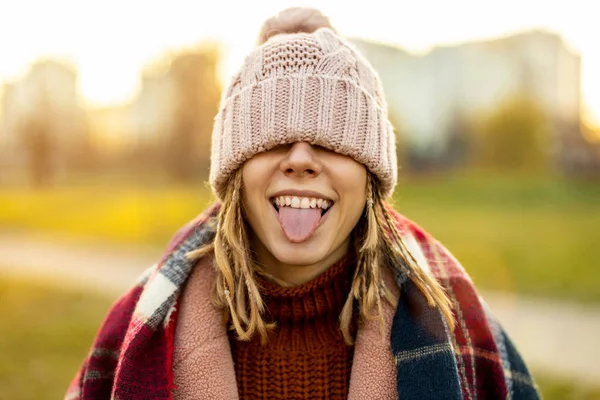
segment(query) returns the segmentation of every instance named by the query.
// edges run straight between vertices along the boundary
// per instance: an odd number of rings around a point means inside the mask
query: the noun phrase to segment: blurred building
[[[160,170],[173,179],[191,179],[207,173],[210,153],[210,140],[214,115],[217,111],[221,90],[217,75],[220,55],[216,47],[205,44],[194,48],[165,55],[148,63],[140,75],[139,89],[130,103],[90,110],[90,123],[95,145],[101,150],[103,161],[107,161],[115,168],[134,170]]]
[[[173,129],[175,112],[177,97],[175,76],[169,69],[163,70],[154,68],[145,70],[142,76],[141,87],[132,105],[131,111],[134,142],[140,143],[147,142],[157,142],[165,138],[169,132]]]
[[[0,162],[5,175],[11,171],[16,172],[36,163],[37,158],[42,164],[38,167],[52,170],[54,174],[64,173],[70,162],[78,159],[82,154],[82,149],[87,148],[86,117],[81,107],[78,92],[78,77],[75,69],[68,65],[55,61],[42,61],[32,65],[26,75],[18,80],[5,84],[2,91],[2,108],[0,124]]]
[[[137,93],[130,103],[119,104],[89,109],[90,128],[94,143],[103,153],[131,153],[142,147],[155,146],[165,139],[172,128],[176,98],[174,77],[169,72],[168,64],[161,68],[154,65],[142,72],[140,79],[140,87]]]
[[[121,144],[116,146],[134,147],[146,144],[163,144],[171,139],[181,119],[190,116],[182,115],[182,109],[189,109],[189,113],[194,120],[201,114],[207,114],[210,121],[214,116],[214,109],[204,110],[203,100],[209,97],[209,103],[220,96],[216,75],[216,60],[207,61],[203,51],[190,51],[169,56],[165,56],[148,64],[141,73],[139,90],[130,104],[109,107],[92,110],[91,119],[97,133],[108,137],[109,141]]]
[[[371,62],[380,75],[386,92],[391,116],[414,151],[426,158],[436,158],[442,156],[448,149],[458,129],[469,119],[488,113],[501,102],[517,96],[527,96],[540,106],[551,121],[553,151],[557,154],[567,154],[563,146],[576,141],[573,137],[581,137],[580,124],[580,57],[566,46],[560,37],[552,33],[533,31],[489,41],[469,43],[448,47],[438,47],[423,55],[413,55],[396,47],[355,39],[354,44]]]

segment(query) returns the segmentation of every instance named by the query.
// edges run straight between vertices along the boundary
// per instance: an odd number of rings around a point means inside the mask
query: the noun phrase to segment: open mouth
[[[284,234],[289,241],[293,243],[300,243],[309,239],[321,224],[325,216],[333,206],[333,202],[329,200],[325,199],[309,197],[287,196],[277,196],[270,200],[276,212],[278,220]]]
[[[333,202],[329,200],[317,198],[309,197],[285,196],[280,196],[271,198],[271,203],[278,213],[281,207],[290,207],[296,209],[321,209],[321,216],[324,216],[329,210],[333,204]]]

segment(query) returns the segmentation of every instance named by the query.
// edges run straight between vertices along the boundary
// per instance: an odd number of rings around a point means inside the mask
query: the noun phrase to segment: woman
[[[466,272],[441,244],[385,203],[396,185],[397,173],[395,141],[378,77],[365,59],[330,27],[328,19],[313,9],[288,9],[264,23],[257,48],[248,56],[224,94],[214,126],[210,181],[218,202],[176,234],[162,260],[113,306],[98,334],[90,354],[69,389],[67,399],[257,399],[348,399],[538,399],[534,383],[516,350],[478,296]]]

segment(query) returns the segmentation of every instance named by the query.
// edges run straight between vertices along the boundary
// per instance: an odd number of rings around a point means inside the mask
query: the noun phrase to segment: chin
[[[325,243],[314,240],[310,240],[300,243],[292,243],[284,238],[272,248],[275,250],[271,253],[277,260],[284,264],[301,266],[306,265],[313,265],[328,257],[327,246],[324,246]]]

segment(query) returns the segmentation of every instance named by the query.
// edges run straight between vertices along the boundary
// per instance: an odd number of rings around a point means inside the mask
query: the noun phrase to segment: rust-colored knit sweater
[[[240,398],[245,399],[346,399],[348,395],[351,368],[354,348],[345,344],[339,326],[339,317],[345,301],[350,290],[354,268],[352,257],[346,256],[315,279],[298,287],[284,288],[261,280],[263,295],[272,320],[278,324],[271,333],[267,344],[262,346],[257,335],[249,342],[238,341],[230,332],[230,340]],[[355,335],[356,327],[354,322],[352,330]]]

